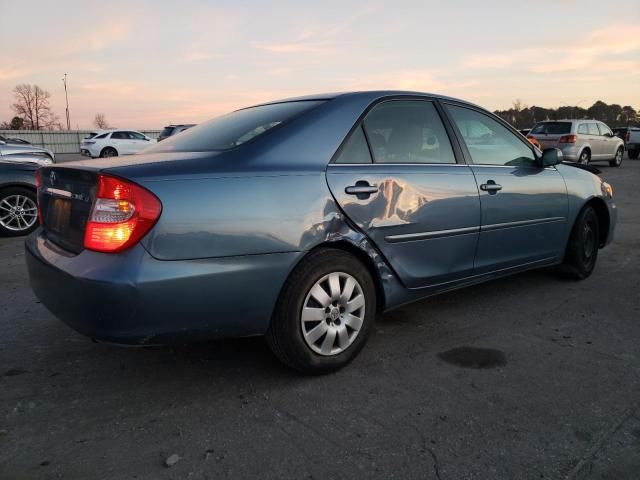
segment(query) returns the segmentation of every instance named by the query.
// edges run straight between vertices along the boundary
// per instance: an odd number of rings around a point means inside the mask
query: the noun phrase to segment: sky
[[[587,107],[597,100],[640,108],[640,1],[542,0],[528,2],[508,0],[384,1],[252,1],[140,0],[97,2],[86,1],[0,0],[0,122],[12,118],[13,86],[23,83],[37,84],[51,93],[53,110],[64,120],[63,74],[68,73],[69,103],[72,128],[90,128],[96,112],[104,113],[110,125],[125,128],[159,128],[170,123],[197,123],[238,108],[276,99],[315,93],[358,90],[397,89],[439,93],[469,100],[492,110],[508,108],[517,98],[527,105],[556,107],[569,104]]]

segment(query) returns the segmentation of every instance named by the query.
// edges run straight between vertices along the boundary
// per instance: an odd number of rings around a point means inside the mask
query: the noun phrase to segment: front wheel
[[[619,147],[613,160],[610,161],[610,166],[614,167],[618,167],[621,165],[623,158],[624,153],[624,149],[623,147]]]
[[[307,374],[320,374],[338,370],[355,358],[365,344],[374,322],[376,311],[376,295],[374,283],[368,270],[358,259],[346,252],[334,249],[323,249],[311,253],[294,270],[284,285],[266,337],[268,344],[277,357],[292,368]]]
[[[578,216],[572,230],[567,246],[564,259],[562,264],[560,270],[565,276],[577,280],[581,280],[587,278],[594,270],[598,254],[599,244],[599,222],[598,217],[594,209],[590,206],[586,206]]]

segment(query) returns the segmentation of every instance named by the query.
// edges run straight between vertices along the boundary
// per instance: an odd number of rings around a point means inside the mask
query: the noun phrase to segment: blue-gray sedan
[[[512,127],[484,109],[456,99],[421,93],[385,91],[322,95],[280,101],[242,109],[204,123],[149,148],[142,155],[70,163],[40,168],[38,199],[42,226],[25,241],[31,285],[43,304],[72,328],[97,340],[127,344],[152,344],[231,336],[265,335],[275,354],[288,365],[310,374],[340,369],[358,354],[371,330],[376,314],[427,296],[537,267],[556,265],[567,275],[580,280],[592,274],[599,250],[612,240],[616,216],[612,187],[586,168],[563,163],[559,150],[538,151]]]

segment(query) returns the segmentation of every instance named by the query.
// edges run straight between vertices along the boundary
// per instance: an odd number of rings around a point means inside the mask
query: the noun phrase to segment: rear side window
[[[336,158],[335,163],[348,164],[362,164],[371,163],[371,158],[368,146],[361,125],[351,133],[351,135],[344,145]]]
[[[599,136],[601,134],[600,133],[596,124],[594,123],[589,123],[587,124],[588,128],[588,134],[591,135]]]
[[[512,132],[497,121],[486,115],[467,108],[450,105],[446,105],[447,109],[450,113],[467,147],[473,163],[481,165],[528,166],[535,166],[535,158],[532,150],[526,143],[522,136]]]
[[[94,138],[98,139],[102,139],[106,138],[109,134],[109,132],[105,133],[99,135]]]
[[[534,127],[531,131],[532,134],[537,134],[558,135],[569,134],[571,130],[571,122],[544,122],[536,125]]]
[[[373,108],[364,120],[364,127],[368,137],[375,163],[444,163],[451,164],[456,163],[450,141],[439,116],[432,102],[416,100],[393,100],[378,104]]]
[[[579,124],[577,132],[579,133],[577,134],[588,134],[588,131],[587,124]]]
[[[325,102],[323,101],[293,101],[247,108],[230,113],[198,125],[187,130],[180,135],[174,135],[145,151],[147,152],[227,150],[243,144],[265,133],[273,128],[294,118]]]

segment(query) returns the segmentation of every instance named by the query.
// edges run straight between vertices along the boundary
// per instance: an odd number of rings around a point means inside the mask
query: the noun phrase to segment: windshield
[[[146,150],[146,152],[195,151],[226,150],[236,147],[253,139],[265,133],[281,123],[288,121],[322,103],[324,101],[293,101],[247,108],[227,114],[191,128],[177,136],[172,136],[166,140]]]
[[[535,134],[540,134],[557,135],[566,134],[570,133],[571,127],[571,122],[545,122],[538,124],[532,129],[530,133]]]
[[[160,134],[159,136],[164,137],[172,136],[171,135],[174,129],[173,127],[164,127],[164,128]]]

